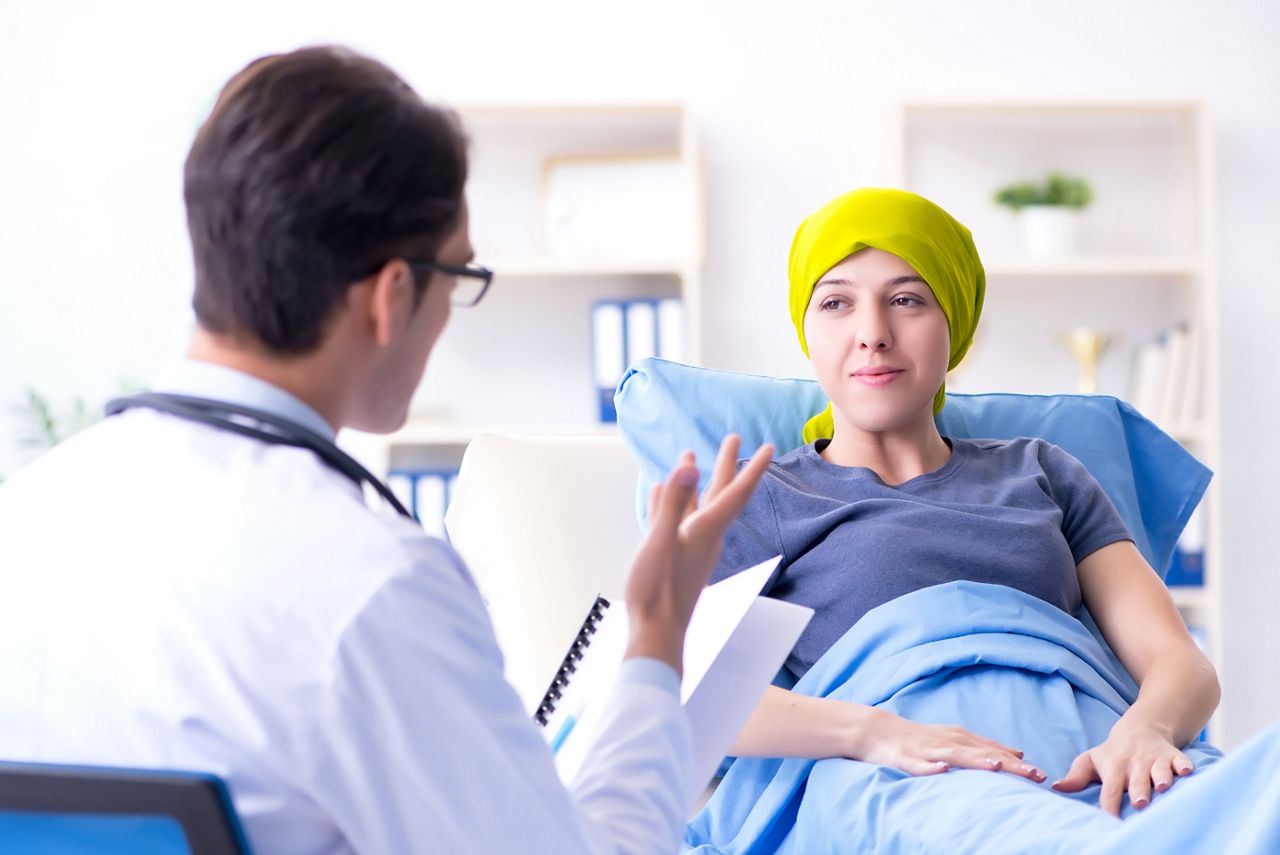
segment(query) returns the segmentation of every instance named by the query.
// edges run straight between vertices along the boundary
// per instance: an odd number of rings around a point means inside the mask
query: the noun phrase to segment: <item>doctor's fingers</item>
[[[646,518],[649,523],[649,528],[651,532],[658,522],[657,518],[665,491],[665,482],[660,482],[652,485],[648,498],[648,508]]]
[[[677,460],[677,470],[686,467],[694,467],[696,470],[696,461],[694,452],[690,450],[684,450],[679,456]],[[696,478],[700,478],[700,472],[695,478],[695,488],[689,496],[683,511],[683,517],[686,517],[695,511],[698,505],[698,495],[696,487]]]
[[[736,470],[736,463],[741,443],[738,434],[727,434],[721,442],[710,480],[703,494],[703,502],[713,499],[731,480]]]
[[[672,473],[666,482],[658,486],[651,495],[650,524],[650,539],[674,537],[687,513],[691,501],[695,500],[698,474],[697,469],[693,466],[691,453],[681,454],[680,463]]]
[[[713,531],[722,533],[746,506],[773,457],[774,447],[769,443],[758,448],[747,463],[714,495],[708,495],[694,520],[699,528],[705,525]]]

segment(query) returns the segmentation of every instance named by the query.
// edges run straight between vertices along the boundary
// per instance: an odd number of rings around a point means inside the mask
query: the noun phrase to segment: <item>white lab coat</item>
[[[0,759],[212,770],[227,780],[252,845],[261,853],[321,853],[674,851],[693,790],[691,736],[672,669],[652,660],[631,660],[610,700],[609,725],[571,791],[561,786],[543,740],[502,675],[502,661],[483,602],[455,551],[394,514],[367,507],[357,487],[303,450],[268,444],[143,409],[116,416],[79,434],[20,471],[0,491]],[[279,390],[234,372],[188,362],[166,388],[246,403],[318,426],[316,414]]]

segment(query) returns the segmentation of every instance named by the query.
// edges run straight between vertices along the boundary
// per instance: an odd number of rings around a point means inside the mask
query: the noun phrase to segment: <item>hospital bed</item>
[[[547,437],[491,434],[476,438],[466,451],[446,523],[451,540],[468,563],[487,602],[506,661],[507,674],[532,712],[596,595],[620,596],[631,558],[639,542],[647,487],[664,476],[683,448],[695,450],[704,485],[720,439],[731,430],[743,436],[743,457],[764,441],[774,442],[779,454],[799,445],[801,424],[827,402],[814,381],[770,378],[648,359],[637,364],[620,385],[617,404],[623,434],[611,436]],[[1177,444],[1126,404],[1104,395],[951,395],[939,421],[946,434],[963,437],[1041,436],[1077,456],[1103,485],[1132,531],[1140,551],[1161,571],[1167,567],[1177,537],[1208,484],[1210,473]]]
[[[768,440],[782,453],[799,445],[801,424],[826,403],[815,383],[708,370],[646,359],[629,371],[616,396],[621,437],[559,438],[484,436],[472,443],[466,454],[446,526],[489,601],[497,634],[506,654],[508,675],[532,710],[595,594],[618,595],[642,528],[647,486],[664,476],[683,448],[694,448],[705,480],[720,438],[731,430],[743,436],[743,455]],[[1212,475],[1183,448],[1125,403],[1105,396],[951,395],[938,423],[945,436],[998,438],[1038,436],[1063,448],[1081,461],[1107,492],[1150,565],[1163,574],[1180,533]],[[1195,851],[1280,851],[1280,780],[1267,770],[1280,760],[1280,726],[1154,802],[1135,822],[1125,822],[1113,833],[1092,836],[1062,821],[1061,833],[1038,815],[996,811],[983,821],[967,813],[956,821],[963,827],[1008,826],[999,851],[1153,851],[1150,847]],[[711,803],[690,825],[685,847],[698,852],[857,851],[858,839],[879,840],[877,852],[916,851],[918,842],[894,843],[893,829],[873,828],[883,806],[858,804],[841,793],[860,794],[859,778],[845,774],[857,761],[754,761],[737,761]],[[1102,654],[1086,670],[1099,674],[1118,668],[1120,675],[1096,694],[1114,690],[1113,709],[1135,689],[1085,613],[1080,623],[1062,622],[1062,641],[1082,648],[1098,640]],[[923,815],[941,817],[964,772],[935,777],[940,802],[920,787]],[[924,596],[956,596],[968,604],[981,598],[964,586],[954,592],[932,590]],[[1043,627],[1025,618],[1036,603],[1014,603],[1017,620]],[[1267,806],[1264,814],[1249,810],[1246,803],[1260,798]],[[1207,745],[1199,755],[1206,764],[1218,753]],[[824,762],[823,776],[813,785],[809,774]],[[1007,776],[993,776],[973,780],[981,787]],[[1009,633],[1002,630],[991,636],[1000,645]],[[805,818],[811,803],[824,813]],[[1013,648],[1012,670],[1023,670]],[[911,833],[931,825],[912,821]],[[962,846],[948,851],[992,851]]]

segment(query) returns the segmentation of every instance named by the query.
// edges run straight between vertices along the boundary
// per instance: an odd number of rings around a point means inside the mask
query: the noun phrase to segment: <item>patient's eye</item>
[[[915,307],[925,305],[924,301],[914,295],[902,294],[894,297],[891,301],[891,305],[907,307]]]
[[[819,305],[819,311],[837,311],[849,302],[842,297],[832,296],[824,299]]]

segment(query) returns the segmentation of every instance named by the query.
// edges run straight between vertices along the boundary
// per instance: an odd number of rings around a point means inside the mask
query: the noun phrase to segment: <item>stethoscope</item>
[[[301,448],[313,452],[324,464],[352,481],[360,488],[368,484],[398,513],[410,519],[416,519],[384,483],[325,436],[291,420],[253,408],[208,398],[170,393],[145,392],[112,399],[105,406],[105,414],[109,417],[131,409],[150,409],[252,438],[266,443]]]

